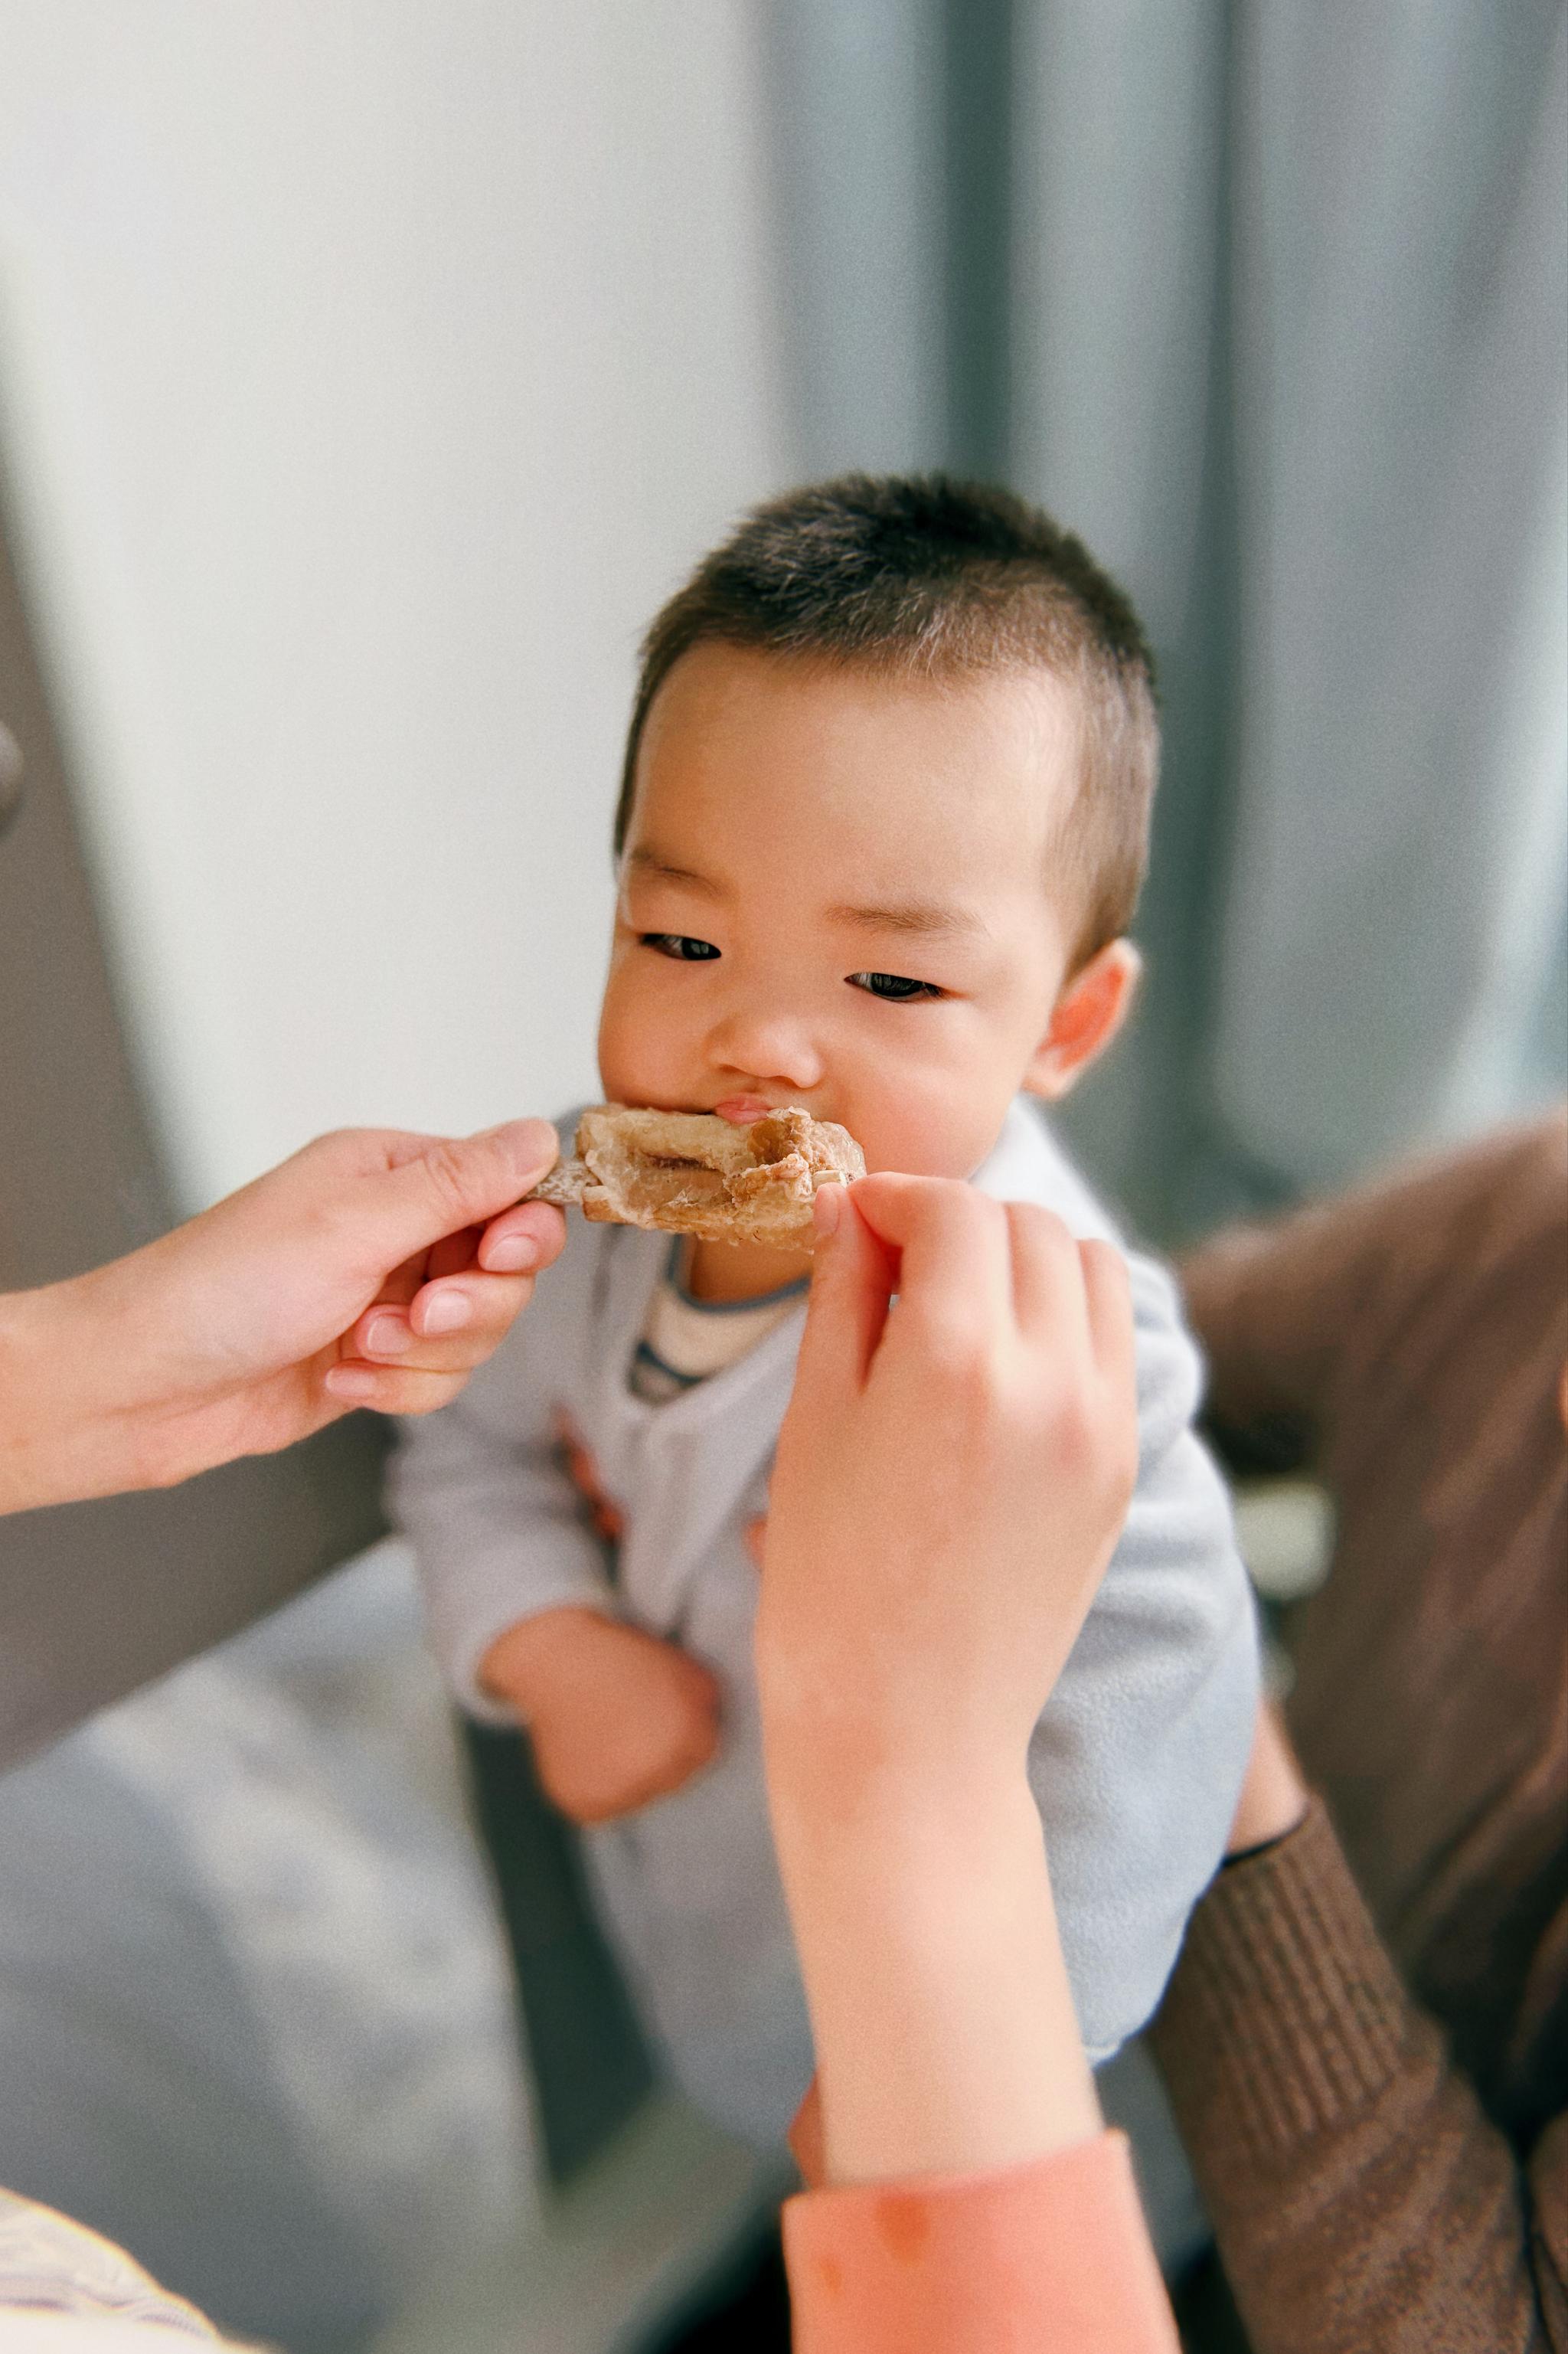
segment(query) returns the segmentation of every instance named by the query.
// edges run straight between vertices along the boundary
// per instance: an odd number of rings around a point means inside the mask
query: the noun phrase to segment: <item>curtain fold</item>
[[[1230,1129],[1293,1179],[1332,1182],[1413,1136],[1446,1133],[1505,1111],[1520,1077],[1519,1043],[1547,980],[1563,918],[1568,512],[1563,437],[1568,422],[1568,19],[1558,6],[1425,0],[1425,5],[1263,7],[1245,12],[1238,86],[1236,404],[1241,457],[1237,792],[1214,1058],[1216,1095]]]
[[[1550,0],[809,0],[763,9],[800,472],[939,463],[1009,481],[1080,531],[1139,600],[1160,663],[1167,748],[1152,873],[1139,926],[1150,975],[1134,1031],[1065,1115],[1080,1151],[1147,1229],[1169,1238],[1352,1174],[1391,1151],[1481,1125],[1563,1085],[1568,483],[1568,16]]]

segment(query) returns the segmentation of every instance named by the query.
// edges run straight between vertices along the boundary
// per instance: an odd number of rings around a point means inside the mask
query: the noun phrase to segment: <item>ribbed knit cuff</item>
[[[1302,1824],[1277,1844],[1221,1872],[1192,1916],[1180,1961],[1150,2035],[1184,2139],[1200,2165],[1204,2147],[1223,2139],[1231,2163],[1243,2155],[1265,2166],[1367,2108],[1403,2070],[1419,2020],[1359,1893],[1321,1801],[1315,1797]]]

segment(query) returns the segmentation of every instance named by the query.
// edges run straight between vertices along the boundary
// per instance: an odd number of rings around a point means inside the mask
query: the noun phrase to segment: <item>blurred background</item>
[[[0,844],[0,1283],[48,1280],[135,1243],[331,1126],[365,1121],[460,1130],[595,1094],[591,1042],[611,896],[608,829],[641,628],[738,509],[807,476],[938,465],[1011,483],[1079,531],[1135,596],[1159,652],[1167,736],[1138,1022],[1066,1120],[1090,1173],[1164,1246],[1561,1094],[1568,1049],[1568,16],[1558,0],[0,0],[0,714],[21,752],[20,796]],[[0,1538],[0,1694],[23,1731],[0,1793],[0,2180],[90,2216],[228,2323],[298,2349],[636,2346],[766,2206],[779,2172],[642,2092],[635,2053],[605,2095],[606,2132],[572,2158],[519,2059],[510,1987],[526,1885],[503,1941],[402,1556],[376,1537],[374,1446],[355,1426],[284,1467],[243,1467],[190,1498],[37,1515]],[[190,1562],[190,1603],[172,1609],[157,1583],[172,1552]],[[248,1622],[352,1555],[353,1565],[248,1633]],[[532,1863],[568,1900],[570,1857]],[[0,745],[0,822],[17,769]]]

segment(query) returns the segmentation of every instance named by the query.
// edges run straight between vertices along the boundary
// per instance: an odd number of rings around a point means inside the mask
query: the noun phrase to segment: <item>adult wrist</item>
[[[1041,1826],[1030,1795],[1022,1754],[1002,1755],[993,1743],[980,1750],[953,1747],[934,1751],[926,1740],[901,1746],[895,1737],[841,1739],[821,1729],[813,1741],[809,1724],[784,1731],[764,1721],[766,1770],[777,1838],[783,1849],[794,1844],[825,1861],[841,1850],[856,1850],[872,1840],[886,1854],[916,1861],[935,1852],[970,1852],[1004,1829],[1039,1840]]]
[[[872,1935],[879,1920],[886,1934],[922,1935],[929,1914],[949,1913],[952,1887],[1015,1886],[1018,1874],[1044,1869],[1042,1825],[1021,1763],[1012,1771],[880,1772],[868,1782],[827,1771],[811,1777],[776,1772],[772,1752],[768,1758],[769,1797],[779,1862],[793,1903],[840,1921],[853,1914]]]
[[[101,1396],[101,1341],[82,1295],[84,1278],[30,1291],[0,1296],[0,1511],[33,1509],[82,1496],[103,1495],[131,1484],[129,1436],[122,1417],[108,1409]]]
[[[36,1353],[32,1294],[0,1294],[0,1512],[23,1509],[34,1502],[37,1469],[35,1459],[38,1433],[34,1397]]]
[[[983,1809],[1026,1786],[1026,1751],[1033,1721],[1012,1735],[996,1711],[953,1711],[943,1720],[891,1701],[868,1702],[835,1680],[830,1688],[790,1675],[758,1644],[758,1694],[768,1786],[776,1801],[822,1818],[824,1827],[862,1811],[936,1828],[968,1805]]]
[[[818,1808],[784,1822],[779,1855],[818,2048],[830,2176],[840,2181],[871,2181],[1013,2164],[1093,2135],[1101,2122],[1060,1952],[1040,1821],[1021,1767],[1004,1786],[938,1794],[923,1788],[915,1801],[832,1820]]]

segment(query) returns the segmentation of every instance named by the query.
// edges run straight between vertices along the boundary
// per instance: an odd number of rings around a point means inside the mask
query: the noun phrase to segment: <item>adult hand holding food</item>
[[[797,1386],[773,1476],[757,1650],[777,1833],[817,2029],[830,2169],[837,2179],[1011,2162],[1097,2128],[1097,2115],[1081,2050],[1073,2068],[1027,2064],[1038,2024],[1054,2013],[1078,2043],[1052,1919],[1038,1818],[1024,1776],[1027,1744],[1113,1550],[1136,1476],[1132,1325],[1124,1263],[1107,1244],[1075,1242],[1057,1218],[1031,1205],[1001,1205],[959,1183],[879,1176],[820,1197],[837,1229],[821,1249]],[[834,1890],[850,1853],[868,1916],[860,1953],[904,1932],[936,1941],[912,1968],[906,2006],[890,2000],[885,1971],[840,1971]],[[955,1909],[943,1853],[964,1856],[983,1903]],[[927,2041],[917,2020],[933,1979],[950,1990]],[[969,2078],[985,2049],[1000,2062],[984,2098]],[[908,2105],[915,2074],[927,2084],[927,2115]]]
[[[1024,1774],[1027,1743],[1111,1555],[1137,1474],[1133,1335],[1126,1269],[1109,1246],[1077,1242],[1049,1212],[993,1202],[961,1184],[880,1175],[819,1196],[819,1260],[799,1375],[772,1484],[757,1646],[770,1800],[818,2053],[825,2189],[791,2204],[785,2226],[800,2349],[1077,2346],[1134,2354],[1175,2344],[1120,2137],[1104,2135],[1062,1959],[1040,1824]]]
[[[521,1119],[462,1140],[384,1130],[345,1130],[322,1138],[228,1199],[142,1250],[69,1282],[0,1299],[0,1511],[174,1483],[236,1456],[269,1452],[305,1437],[358,1405],[417,1416],[447,1403],[499,1343],[530,1294],[534,1273],[557,1256],[565,1232],[558,1210],[519,1201],[556,1159],[556,1137],[546,1122]]]

